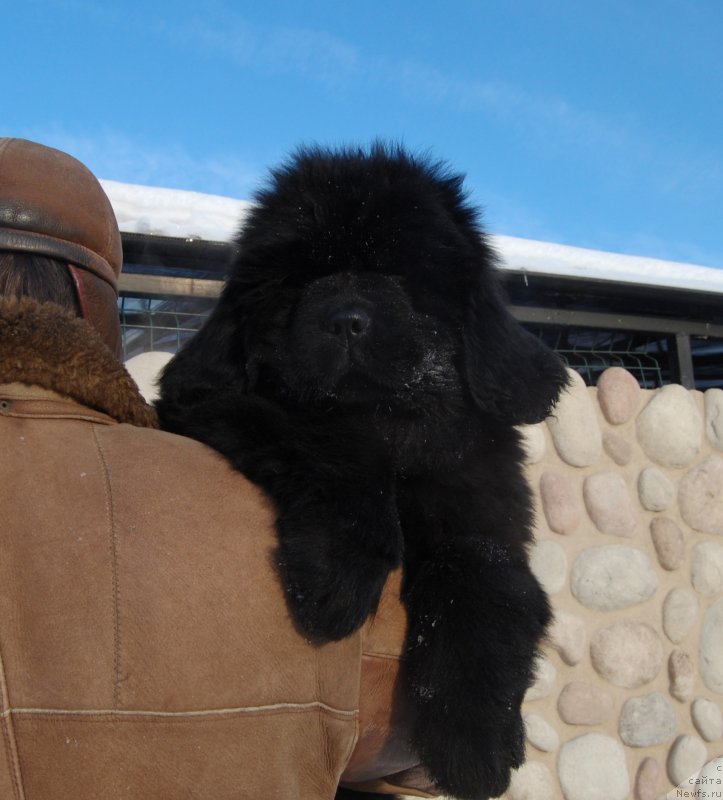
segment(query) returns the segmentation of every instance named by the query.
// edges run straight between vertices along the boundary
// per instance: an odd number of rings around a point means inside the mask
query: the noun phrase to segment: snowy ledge
[[[723,294],[723,270],[683,263],[606,252],[506,236],[493,236],[492,241],[501,257],[503,269],[513,272],[584,278],[590,280],[611,281],[647,286],[675,288]],[[233,238],[253,204],[247,201],[189,191],[142,186],[109,181],[101,182],[113,206],[121,232],[225,242]]]

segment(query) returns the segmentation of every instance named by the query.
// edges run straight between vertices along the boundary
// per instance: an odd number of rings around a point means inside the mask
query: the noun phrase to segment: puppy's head
[[[322,403],[418,408],[430,394],[467,396],[482,412],[516,423],[543,419],[565,380],[559,361],[547,348],[517,325],[506,310],[495,273],[495,257],[462,188],[462,179],[443,165],[412,156],[398,148],[375,145],[368,150],[303,149],[273,173],[268,187],[258,194],[256,206],[238,238],[239,254],[216,309],[204,328],[167,368],[162,383],[163,395],[213,392],[232,382],[293,404]]]

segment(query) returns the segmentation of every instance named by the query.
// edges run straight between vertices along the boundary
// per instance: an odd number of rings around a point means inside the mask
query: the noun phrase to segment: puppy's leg
[[[531,496],[520,469],[521,455],[514,436],[495,431],[488,437],[476,435],[479,445],[469,451],[459,471],[400,480],[399,499],[405,538],[405,576],[404,597],[409,613],[407,649],[408,687],[418,713],[412,740],[429,771],[444,792],[462,798],[480,799],[501,795],[508,785],[511,770],[520,764],[524,756],[524,734],[520,707],[526,690],[532,681],[537,648],[551,614],[546,595],[529,568],[526,547],[531,538]]]
[[[276,404],[228,390],[204,402],[184,409],[162,401],[157,405],[167,430],[180,431],[213,447],[270,496],[277,511],[278,564],[292,614],[302,632],[317,641],[341,639],[359,628],[376,609],[387,574],[400,562],[402,540],[391,475],[385,448],[371,438],[369,430],[344,420],[337,426],[325,417],[320,421],[292,417]]]
[[[429,772],[443,791],[456,797],[480,800],[501,795],[509,784],[510,770],[520,765],[524,756],[524,733],[520,707],[525,691],[531,682],[536,648],[549,616],[546,597],[526,565],[492,542],[480,541],[435,551],[409,575],[406,602],[410,621],[407,644],[407,667],[410,692],[417,711],[412,740]]]
[[[277,525],[279,537],[278,562],[294,616],[302,631],[317,641],[342,638],[352,633],[376,610],[384,583],[389,573],[400,561],[402,540],[395,500],[389,480],[385,480],[379,468],[365,471],[364,479],[337,467],[332,474],[321,475],[313,470],[286,478],[283,488],[277,485],[270,490],[279,510]]]

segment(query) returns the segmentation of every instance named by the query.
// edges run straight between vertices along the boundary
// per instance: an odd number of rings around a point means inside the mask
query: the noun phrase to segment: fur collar
[[[158,427],[155,411],[144,401],[131,377],[91,327],[84,321],[74,317],[57,305],[25,299],[21,301],[0,300],[0,384],[17,382],[39,386],[70,398],[79,403],[107,414],[118,421],[142,427]]]

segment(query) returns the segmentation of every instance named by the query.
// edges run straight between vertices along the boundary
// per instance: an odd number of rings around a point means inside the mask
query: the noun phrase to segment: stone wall
[[[533,568],[550,595],[556,615],[537,675],[524,706],[528,740],[526,765],[515,775],[507,800],[657,800],[723,753],[723,417],[723,390],[713,388],[704,394],[673,385],[655,391],[641,390],[634,378],[622,369],[612,367],[603,374],[596,388],[586,388],[577,375],[548,422],[527,428],[528,475],[537,500],[537,541],[531,553]],[[669,795],[723,797],[723,761],[706,768],[722,783],[687,784],[687,792],[708,788],[709,795]]]

